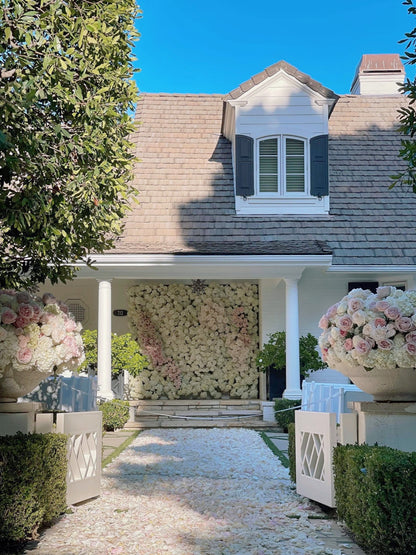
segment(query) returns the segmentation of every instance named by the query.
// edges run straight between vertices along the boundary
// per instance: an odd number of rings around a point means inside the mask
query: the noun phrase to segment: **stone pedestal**
[[[351,406],[358,416],[358,443],[372,445],[376,444],[390,447],[408,452],[416,451],[416,402],[352,402]]]
[[[35,433],[35,417],[36,413],[41,411],[43,407],[42,403],[32,402],[22,402],[18,403],[0,403],[0,436],[14,435],[18,432],[26,433]]]
[[[263,412],[263,421],[276,423],[275,417],[274,406],[275,405],[274,401],[262,401],[261,404]]]

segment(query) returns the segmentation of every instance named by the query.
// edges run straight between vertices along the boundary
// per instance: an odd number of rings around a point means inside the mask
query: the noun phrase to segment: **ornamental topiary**
[[[112,400],[99,403],[98,408],[102,411],[103,421],[103,427],[105,431],[113,431],[122,428],[127,422],[129,418],[129,405],[128,401],[124,401],[116,399]]]

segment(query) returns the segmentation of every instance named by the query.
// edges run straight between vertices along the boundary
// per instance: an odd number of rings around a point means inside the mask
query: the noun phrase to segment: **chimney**
[[[403,83],[405,79],[405,70],[398,54],[364,54],[357,67],[354,79],[351,88],[351,94],[364,95],[391,95],[400,93],[398,83]]]

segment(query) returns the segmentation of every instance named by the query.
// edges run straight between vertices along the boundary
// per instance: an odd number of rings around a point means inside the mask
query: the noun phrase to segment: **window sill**
[[[312,215],[316,214],[321,215],[329,214],[329,197],[327,196],[321,198],[315,197],[301,197],[293,198],[283,197],[279,198],[273,197],[245,197],[236,196],[235,208],[238,215]]]

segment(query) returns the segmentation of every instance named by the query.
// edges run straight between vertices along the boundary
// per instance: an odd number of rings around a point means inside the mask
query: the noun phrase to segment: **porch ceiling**
[[[213,255],[122,255],[110,254],[108,255],[95,255],[94,260],[95,271],[82,263],[78,265],[80,269],[78,273],[78,278],[105,279],[202,279],[251,279],[274,278],[300,278],[304,269],[308,267],[320,267],[326,271],[332,263],[332,255]]]

